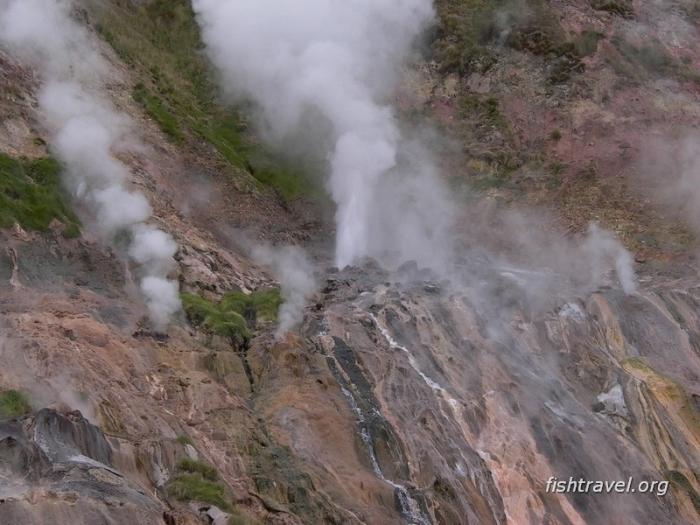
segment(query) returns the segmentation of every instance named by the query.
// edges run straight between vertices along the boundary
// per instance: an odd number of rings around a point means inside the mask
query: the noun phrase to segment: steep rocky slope
[[[123,244],[106,245],[93,230],[89,216],[56,185],[48,200],[34,186],[51,179],[54,169],[38,170],[32,162],[50,157],[50,138],[36,111],[40,74],[0,50],[0,186],[8,212],[0,217],[0,523],[151,523],[155,524],[236,523],[695,523],[700,515],[698,382],[700,329],[693,221],[651,199],[640,166],[652,135],[673,143],[675,130],[693,127],[697,113],[697,9],[691,2],[517,2],[437,1],[440,25],[427,50],[414,61],[396,98],[405,118],[439,126],[449,141],[436,141],[456,193],[465,191],[464,230],[474,230],[465,242],[517,255],[528,251],[512,239],[531,227],[579,233],[591,219],[615,231],[637,256],[640,287],[627,296],[614,281],[594,289],[571,285],[571,276],[559,268],[504,265],[502,258],[468,250],[460,272],[448,281],[408,262],[393,274],[370,262],[342,270],[326,269],[332,228],[311,167],[262,147],[242,116],[219,102],[198,47],[198,34],[187,2],[78,1],[74,16],[88,27],[110,67],[109,99],[135,122],[140,144],[119,154],[131,171],[130,183],[146,194],[154,210],[154,222],[178,242],[176,277],[182,290],[202,299],[175,319],[165,335],[152,330]],[[212,305],[233,292],[251,294],[278,286],[271,274],[250,259],[250,240],[304,244],[318,262],[319,291],[307,305],[301,328],[276,341],[274,322],[257,305],[242,310],[247,332],[221,330],[240,318]],[[551,478],[669,480],[669,494],[587,495],[546,493],[544,484]],[[553,221],[527,223],[510,233],[502,208],[532,206],[547,208]],[[225,318],[206,322],[213,309]],[[298,169],[313,174],[298,182]]]

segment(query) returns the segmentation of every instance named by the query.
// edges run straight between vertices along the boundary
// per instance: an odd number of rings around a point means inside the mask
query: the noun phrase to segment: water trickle
[[[414,370],[429,387],[435,392],[449,405],[455,420],[459,422],[460,419],[458,411],[459,403],[456,399],[450,396],[448,391],[422,371],[411,351],[407,348],[399,343],[394,339],[386,328],[382,326],[377,318],[374,314],[369,314],[374,323],[391,348],[398,349],[407,355],[409,363]]]
[[[406,487],[392,480],[385,477],[378,461],[372,440],[366,423],[366,419],[362,411],[350,390],[341,385],[341,390],[356,416],[356,422],[360,430],[360,435],[365,446],[375,474],[378,478],[392,486],[394,488],[396,497],[399,504],[402,516],[409,525],[430,525],[430,521],[424,517],[420,507],[417,501],[411,497]]]

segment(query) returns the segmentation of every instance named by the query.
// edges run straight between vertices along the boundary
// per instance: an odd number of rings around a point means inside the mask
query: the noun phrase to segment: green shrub
[[[230,504],[226,498],[226,492],[224,486],[217,482],[206,479],[196,472],[195,474],[179,474],[169,481],[166,488],[168,495],[175,498],[180,501],[197,501],[214,505],[223,510],[229,510]]]
[[[495,30],[495,11],[506,3],[502,0],[437,0],[436,7],[440,20],[438,38],[434,44],[444,70],[454,70],[460,73],[476,68],[486,69],[492,61],[486,45],[493,37]]]
[[[275,321],[280,306],[283,302],[278,287],[254,292],[248,295],[241,292],[232,292],[225,295],[220,302],[222,308],[226,310],[233,310],[245,316],[247,311],[255,314],[256,318],[265,321]]]
[[[248,521],[243,514],[238,511],[234,509],[230,514],[227,525],[247,525],[252,522]]]
[[[245,347],[250,338],[249,324],[254,325],[257,320],[268,321],[274,321],[277,317],[277,312],[282,302],[279,290],[275,288],[255,292],[249,295],[241,292],[233,292],[226,294],[217,304],[196,294],[186,293],[181,294],[183,308],[191,324],[202,329],[208,333],[229,338],[236,347]]]
[[[488,123],[499,130],[506,131],[508,128],[508,122],[504,115],[500,112],[500,104],[497,98],[491,97],[483,97],[476,95],[471,94],[460,97],[460,109],[462,117],[472,116]]]
[[[198,501],[215,505],[223,510],[229,510],[231,505],[227,497],[225,487],[219,481],[219,474],[214,467],[203,462],[187,458],[179,462],[176,467],[178,474],[168,482],[166,489],[169,495],[181,501]]]
[[[235,310],[222,308],[220,303],[213,303],[196,294],[182,293],[181,298],[183,308],[192,326],[198,327],[210,334],[228,338],[234,348],[245,348],[250,340],[250,334],[245,319]]]
[[[61,185],[60,175],[61,165],[53,159],[45,158],[36,160],[14,159],[0,152],[0,228],[7,228],[18,222],[26,230],[47,231],[52,220],[57,219],[66,226],[64,233],[67,237],[77,237],[80,232],[78,218],[66,204],[66,195]]]
[[[30,412],[31,408],[27,399],[22,393],[15,390],[10,390],[0,393],[0,417],[17,417],[22,416]]]
[[[194,444],[192,440],[189,436],[185,435],[181,435],[177,437],[176,441],[184,446],[185,445],[189,445],[193,446]]]
[[[217,481],[219,477],[216,469],[212,466],[202,462],[188,458],[187,458],[180,461],[177,466],[178,470],[192,474],[198,474],[210,481]]]
[[[135,87],[132,95],[135,101],[141,104],[150,116],[157,122],[164,133],[165,133],[177,142],[181,142],[183,138],[176,118],[173,114],[158,97],[153,95],[145,86],[143,83],[138,83]]]

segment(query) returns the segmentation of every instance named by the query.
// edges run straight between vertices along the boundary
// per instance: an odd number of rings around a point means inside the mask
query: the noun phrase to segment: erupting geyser
[[[449,228],[449,210],[442,186],[425,156],[409,154],[411,147],[403,138],[388,100],[395,86],[399,66],[406,58],[415,40],[434,18],[431,0],[361,0],[349,2],[330,0],[312,0],[301,4],[293,0],[194,0],[193,5],[198,15],[210,56],[221,72],[225,89],[229,95],[253,98],[262,110],[266,131],[274,138],[280,139],[298,130],[301,120],[312,115],[330,123],[329,176],[328,188],[337,206],[336,219],[337,229],[336,264],[343,267],[364,256],[381,257],[387,253],[394,254],[399,260],[411,258],[429,262],[427,254],[435,258],[437,245],[445,243],[445,230]]]

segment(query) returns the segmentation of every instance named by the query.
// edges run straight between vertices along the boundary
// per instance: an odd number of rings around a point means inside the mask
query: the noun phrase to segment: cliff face
[[[105,243],[83,209],[60,189],[60,167],[50,160],[52,144],[36,108],[41,75],[0,49],[0,363],[0,523],[305,523],[694,523],[700,515],[698,383],[700,342],[692,190],[680,206],[674,192],[655,200],[658,179],[650,179],[644,153],[679,141],[697,117],[698,12],[691,2],[437,2],[440,25],[423,57],[414,60],[396,97],[404,117],[439,126],[450,140],[437,144],[456,194],[466,186],[463,229],[475,231],[467,242],[523,255],[499,212],[509,208],[546,207],[552,220],[539,227],[578,233],[591,219],[616,232],[635,255],[641,285],[629,296],[617,286],[575,287],[551,261],[512,267],[479,251],[466,252],[462,273],[448,281],[409,262],[391,274],[370,261],[356,268],[318,270],[319,289],[306,306],[300,328],[276,341],[275,320],[256,299],[237,310],[232,291],[250,296],[279,286],[274,277],[251,259],[249,245],[259,242],[302,243],[324,269],[332,239],[327,203],[314,175],[319,167],[262,147],[245,117],[220,103],[199,49],[199,36],[187,2],[76,2],[73,17],[88,28],[109,68],[108,99],[133,121],[139,140],[117,154],[130,170],[130,183],[150,200],[154,223],[177,242],[176,267],[170,274],[193,299],[164,334],[151,327],[123,241]],[[595,480],[668,480],[668,494],[553,494],[544,489],[549,477]],[[676,181],[684,170],[666,160],[659,169]]]

